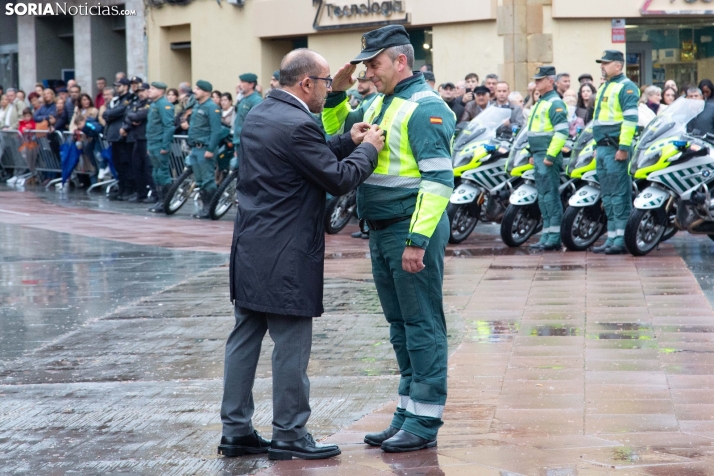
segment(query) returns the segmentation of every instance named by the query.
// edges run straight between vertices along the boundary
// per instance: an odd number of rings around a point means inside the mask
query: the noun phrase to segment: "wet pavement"
[[[344,454],[328,461],[271,463],[264,457],[225,459],[214,454],[220,431],[219,412],[224,341],[232,325],[226,266],[232,230],[231,216],[210,224],[189,219],[187,211],[171,218],[152,216],[136,205],[118,204],[76,193],[63,200],[55,193],[0,191],[0,474],[140,474],[383,475],[714,475],[714,296],[713,241],[682,233],[645,258],[584,253],[535,253],[504,248],[494,226],[481,226],[464,244],[448,248],[444,288],[450,341],[449,395],[437,449],[393,456],[362,444],[363,433],[382,429],[390,422],[398,377],[384,321],[371,278],[367,241],[348,238],[353,227],[327,239],[325,317],[315,320],[313,354],[310,367],[313,415],[309,426],[317,438],[340,444]],[[271,404],[270,340],[265,339],[255,387],[257,429],[269,435]]]

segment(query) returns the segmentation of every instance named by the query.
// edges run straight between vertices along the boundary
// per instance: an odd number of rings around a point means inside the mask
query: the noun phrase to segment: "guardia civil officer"
[[[173,139],[174,125],[174,106],[164,97],[168,86],[162,82],[152,82],[149,91],[149,95],[152,101],[148,116],[146,135],[148,153],[152,166],[152,176],[156,189],[158,202],[148,210],[154,213],[164,213],[163,200],[171,184],[170,163],[170,152]]]
[[[568,137],[569,126],[567,116],[567,107],[554,89],[556,70],[554,66],[540,66],[533,78],[536,84],[536,89],[540,94],[540,99],[533,108],[528,125],[528,136],[529,148],[532,154],[531,162],[535,167],[535,175],[539,206],[543,220],[543,231],[539,242],[530,246],[531,249],[550,250],[562,250],[560,231],[563,209],[559,194],[560,174],[563,159],[561,151]]]
[[[442,99],[428,86],[421,72],[413,73],[414,51],[404,26],[391,25],[366,33],[362,38],[362,52],[334,76],[333,93],[327,97],[326,107],[337,118],[347,116],[347,98],[345,92],[354,82],[355,64],[362,62],[366,65],[366,76],[384,96],[377,97],[363,114],[363,120],[386,130],[386,143],[379,155],[377,168],[358,190],[358,214],[368,224],[373,276],[385,316],[390,325],[390,340],[394,348],[401,375],[398,406],[390,426],[385,431],[366,435],[365,442],[389,452],[404,452],[435,446],[438,429],[443,425],[442,416],[447,395],[447,344],[442,292],[445,248],[449,237],[449,223],[445,212],[453,187],[453,172],[451,162],[451,143],[457,119]]]
[[[240,87],[243,97],[236,107],[236,113],[233,128],[233,139],[235,154],[235,160],[232,161],[231,168],[238,168],[238,159],[240,151],[240,135],[245,123],[246,117],[252,108],[264,100],[255,90],[258,80],[257,75],[250,73],[245,73],[239,76],[240,82]]]
[[[191,151],[186,163],[193,169],[196,184],[200,189],[200,195],[202,203],[202,210],[192,216],[195,218],[210,219],[209,211],[211,199],[217,188],[215,180],[216,160],[214,156],[220,140],[221,126],[221,119],[220,108],[211,100],[212,85],[208,81],[198,80],[193,91],[196,102],[191,118],[188,132],[188,142],[191,147]]]
[[[602,58],[595,61],[600,63],[603,76],[607,81],[600,88],[596,97],[593,128],[594,139],[597,143],[596,156],[597,175],[601,186],[602,198],[608,222],[607,226],[608,234],[607,240],[602,246],[593,248],[593,253],[622,254],[627,252],[624,243],[624,230],[632,208],[631,181],[628,171],[628,166],[633,141],[638,121],[638,110],[639,88],[623,74],[625,62],[623,53],[615,50],[605,50]]]
[[[124,200],[129,198],[134,191],[135,183],[133,170],[131,166],[131,157],[133,144],[127,141],[127,134],[121,132],[127,110],[136,97],[129,90],[131,83],[126,77],[121,77],[114,85],[115,95],[107,106],[103,114],[106,125],[105,130],[105,138],[111,144],[112,158],[118,177],[118,191],[109,195],[109,200]]]
[[[132,202],[143,202],[148,203],[157,197],[148,197],[148,191],[155,188],[151,175],[151,166],[147,153],[146,131],[147,119],[150,106],[149,87],[148,83],[139,83],[136,88],[136,98],[128,108],[122,128],[127,134],[127,141],[133,143],[131,164],[130,165],[134,172],[136,184],[136,190],[127,201]]]

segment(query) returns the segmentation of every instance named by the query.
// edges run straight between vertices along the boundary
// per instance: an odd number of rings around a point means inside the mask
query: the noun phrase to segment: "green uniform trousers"
[[[598,146],[596,150],[596,170],[601,189],[603,204],[608,222],[608,237],[619,236],[624,236],[624,231],[632,208],[631,183],[631,178],[628,172],[629,161],[615,161],[615,155],[618,149],[613,146]]]
[[[444,268],[444,255],[449,236],[449,221],[444,213],[431,238],[423,260],[426,268],[414,274],[402,270],[402,259],[410,224],[409,220],[397,223],[378,231],[370,230],[369,240],[374,280],[385,316],[390,325],[390,341],[394,348],[401,377],[398,391],[399,401],[391,425],[429,440],[434,439],[443,423],[441,418],[447,395],[447,340],[442,291]]]
[[[163,186],[170,185],[172,181],[171,179],[170,166],[170,154],[161,154],[159,149],[149,149],[149,155],[152,166],[152,177],[156,186]]]
[[[204,148],[192,148],[191,152],[186,160],[186,164],[192,168],[196,185],[204,192],[211,195],[218,189],[215,181],[216,161],[215,156],[207,160],[204,156],[206,149]]]
[[[562,155],[558,155],[551,166],[544,165],[544,161],[546,157],[546,153],[533,153],[534,163],[534,171],[536,186],[538,193],[538,204],[543,220],[543,233],[548,233],[559,234],[563,213],[563,208],[559,193],[560,179],[560,174],[562,167]]]

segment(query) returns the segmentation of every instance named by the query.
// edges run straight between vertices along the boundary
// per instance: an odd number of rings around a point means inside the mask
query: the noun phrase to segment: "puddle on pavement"
[[[547,271],[563,271],[582,270],[586,269],[586,265],[544,265],[538,268]]]
[[[577,336],[581,335],[581,330],[577,327],[561,325],[544,325],[540,326],[534,326],[527,335],[534,337],[557,336]]]

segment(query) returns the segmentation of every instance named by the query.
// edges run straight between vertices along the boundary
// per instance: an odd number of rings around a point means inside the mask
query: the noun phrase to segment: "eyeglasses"
[[[322,80],[326,82],[326,86],[328,89],[331,88],[333,80],[334,79],[329,77],[325,78],[313,76],[308,76],[308,78],[315,80]],[[302,81],[300,84],[302,85]]]

